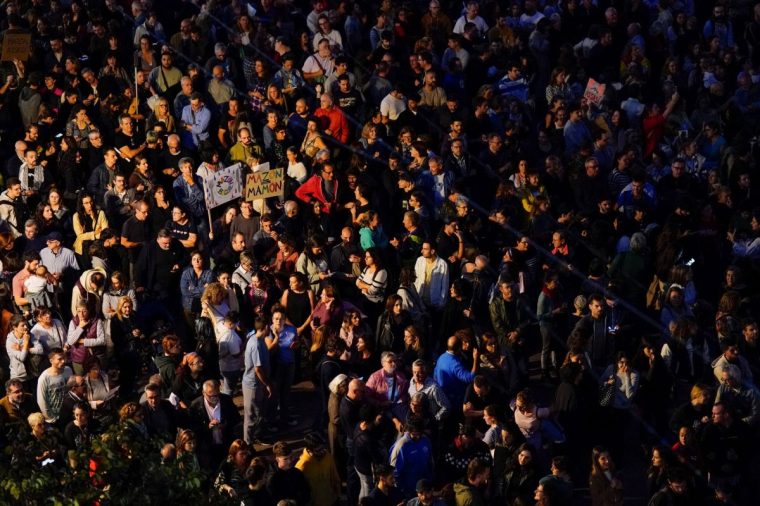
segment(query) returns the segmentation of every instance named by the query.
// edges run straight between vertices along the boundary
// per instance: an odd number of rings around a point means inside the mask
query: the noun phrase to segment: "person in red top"
[[[320,106],[315,112],[315,116],[320,119],[320,125],[324,130],[325,134],[329,135],[342,144],[347,144],[350,132],[348,122],[345,115],[340,108],[334,105],[332,97],[327,92],[320,97]]]
[[[652,104],[648,109],[642,121],[642,126],[645,137],[645,147],[644,158],[648,158],[656,148],[664,134],[665,123],[667,119],[672,112],[679,99],[679,93],[675,91],[666,106],[663,112],[657,103]]]
[[[318,200],[321,204],[321,212],[328,214],[337,207],[338,182],[335,176],[335,167],[332,162],[327,161],[323,163],[320,174],[315,174],[307,180],[296,190],[295,194],[298,199],[306,203],[310,203],[314,200]]]

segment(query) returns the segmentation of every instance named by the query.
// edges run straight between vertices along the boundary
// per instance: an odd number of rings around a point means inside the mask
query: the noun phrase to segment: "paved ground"
[[[271,450],[271,445],[276,441],[286,441],[293,444],[297,448],[302,448],[303,438],[310,431],[314,421],[314,416],[318,409],[318,397],[315,393],[313,384],[309,381],[304,381],[293,386],[291,397],[293,411],[299,422],[297,426],[284,428],[271,437],[263,438],[267,445],[257,445],[256,449],[259,454],[268,454]],[[240,408],[242,416],[243,404],[242,393],[234,397],[235,404]]]

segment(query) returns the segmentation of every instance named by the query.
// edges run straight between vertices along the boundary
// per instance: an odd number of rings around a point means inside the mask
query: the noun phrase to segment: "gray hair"
[[[209,379],[203,382],[203,390],[205,391],[208,389],[217,389],[221,386],[219,380],[215,379]]]
[[[381,354],[381,363],[383,363],[387,361],[393,359],[394,361],[397,357],[397,356],[394,352],[390,351],[386,351]]]
[[[288,200],[283,204],[283,208],[285,212],[289,212],[291,209],[296,208],[296,210],[298,206],[296,202],[292,200]]]
[[[630,250],[637,253],[641,253],[646,249],[647,245],[647,240],[645,235],[640,232],[636,232],[631,236],[629,244]]]
[[[721,371],[728,374],[728,375],[733,381],[737,383],[741,383],[741,369],[737,366],[733,364],[727,363],[722,366]]]

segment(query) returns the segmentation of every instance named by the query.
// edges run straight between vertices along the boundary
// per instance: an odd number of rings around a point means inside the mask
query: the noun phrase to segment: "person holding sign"
[[[665,123],[667,119],[673,111],[680,97],[677,91],[675,91],[666,105],[664,110],[661,110],[659,104],[655,103],[651,104],[645,111],[644,117],[642,121],[642,127],[645,138],[645,143],[644,158],[649,157],[656,148],[664,134]]]
[[[319,174],[315,174],[296,190],[295,194],[298,199],[306,203],[310,203],[314,200],[318,200],[321,204],[321,210],[323,213],[330,214],[333,208],[337,208],[338,182],[334,175],[335,167],[330,161],[324,163]]]

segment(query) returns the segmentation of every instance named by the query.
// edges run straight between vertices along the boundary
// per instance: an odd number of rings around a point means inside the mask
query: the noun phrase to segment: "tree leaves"
[[[72,456],[73,468],[69,464],[69,459],[64,459],[67,464],[53,464],[43,467],[36,461],[28,439],[18,438],[7,445],[0,458],[0,503],[38,505],[71,506],[98,503],[111,505],[158,504],[190,504],[207,501],[207,476],[202,471],[178,467],[176,463],[162,464],[160,455],[161,441],[143,441],[126,427],[116,425],[93,441],[91,447]]]

